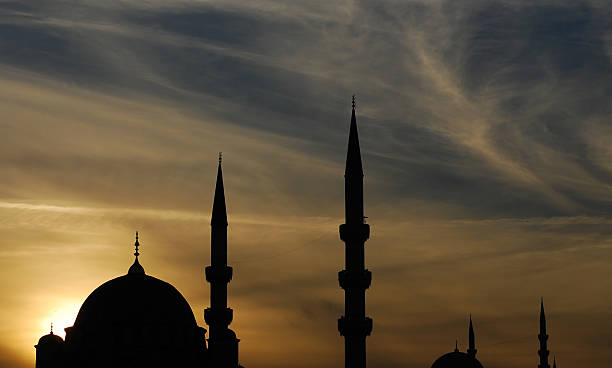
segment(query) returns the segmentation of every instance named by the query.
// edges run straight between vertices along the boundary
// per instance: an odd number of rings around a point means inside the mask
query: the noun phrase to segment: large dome
[[[189,326],[196,327],[196,321],[189,305],[182,295],[170,284],[156,278],[147,275],[127,274],[104,283],[92,292],[83,304],[75,321],[74,328],[85,331],[94,330],[98,333],[102,330],[123,325],[149,325],[153,331],[161,332],[160,328],[165,324],[169,323],[176,326]]]
[[[173,365],[191,366],[191,362],[201,361],[205,352],[205,329],[198,327],[192,311],[186,300],[172,285],[156,278],[144,274],[144,270],[136,261],[129,273],[106,282],[93,291],[83,303],[73,326],[67,329],[66,342],[71,350],[76,352],[77,366],[96,367],[108,366],[135,367],[157,366],[162,363]]]
[[[433,364],[431,368],[483,368],[482,364],[475,358],[471,357],[467,354],[456,350],[452,352],[446,354],[437,359]]]

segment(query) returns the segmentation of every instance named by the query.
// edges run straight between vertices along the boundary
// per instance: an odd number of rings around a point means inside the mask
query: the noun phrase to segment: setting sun
[[[65,333],[64,329],[73,325],[82,302],[76,300],[66,301],[61,300],[50,304],[51,307],[48,314],[42,317],[39,321],[39,325],[42,335],[50,331],[51,324],[53,324],[53,333],[62,337],[65,338]]]

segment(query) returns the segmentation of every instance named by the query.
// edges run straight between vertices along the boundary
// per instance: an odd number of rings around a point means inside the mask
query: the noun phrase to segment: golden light
[[[65,333],[64,328],[69,327],[73,325],[79,310],[81,306],[82,302],[77,300],[71,300],[69,301],[58,301],[57,307],[52,307],[49,313],[39,320],[39,325],[44,334],[49,333],[51,324],[53,322],[53,330],[54,334],[58,335],[65,339]]]

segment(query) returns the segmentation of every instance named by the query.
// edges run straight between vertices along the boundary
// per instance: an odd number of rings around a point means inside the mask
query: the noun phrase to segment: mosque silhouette
[[[211,265],[205,268],[206,279],[210,284],[210,308],[206,308],[204,316],[209,330],[198,326],[191,308],[179,291],[170,284],[146,274],[138,259],[139,240],[136,232],[134,262],[126,274],[106,282],[93,291],[82,304],[73,326],[65,328],[66,341],[52,332],[41,337],[36,346],[36,368],[153,368],[157,367],[206,368],[240,368],[238,353],[239,339],[229,327],[233,318],[233,310],[227,306],[228,284],[232,278],[232,268],[227,263],[227,216],[220,156],[211,219]],[[365,241],[369,238],[370,228],[365,222],[363,199],[363,173],[355,111],[355,100],[353,96],[345,174],[345,223],[339,226],[340,239],[345,243],[345,269],[338,273],[339,286],[345,291],[345,313],[338,321],[338,330],[345,340],[345,368],[366,368],[366,338],[372,331],[372,319],[365,316],[365,292],[371,284],[371,272],[365,268]],[[465,353],[457,349],[441,356],[432,364],[431,368],[484,368],[476,357],[475,336],[471,315],[468,332],[469,347]],[[538,368],[550,368],[544,307],[542,299],[540,308],[539,359]],[[556,368],[556,359],[552,365]]]

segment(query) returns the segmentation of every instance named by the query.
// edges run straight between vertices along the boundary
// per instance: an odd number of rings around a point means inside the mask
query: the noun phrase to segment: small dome
[[[40,338],[36,347],[46,346],[59,346],[63,344],[64,340],[59,336],[52,333],[45,335]]]
[[[483,368],[482,364],[475,358],[470,357],[468,354],[456,350],[446,354],[437,359],[433,364],[431,368]]]

